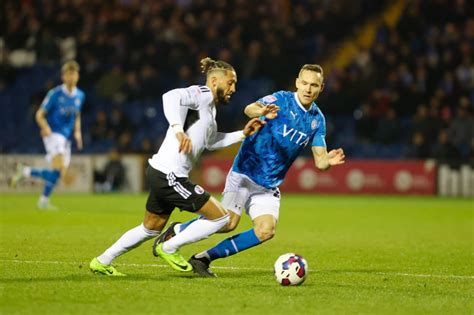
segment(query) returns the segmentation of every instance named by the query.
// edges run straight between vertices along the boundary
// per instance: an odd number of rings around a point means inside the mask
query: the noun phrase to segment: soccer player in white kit
[[[62,66],[61,71],[63,84],[56,87],[50,90],[36,113],[36,120],[40,129],[40,133],[46,150],[46,160],[51,164],[51,168],[38,168],[18,165],[16,174],[12,177],[10,185],[15,188],[21,180],[30,176],[40,178],[44,181],[45,186],[43,192],[38,201],[37,206],[40,209],[54,210],[58,209],[50,203],[49,198],[61,176],[64,175],[70,163],[71,157],[71,138],[74,137],[78,149],[81,150],[83,145],[82,141],[81,124],[81,109],[85,99],[85,93],[77,87],[80,67],[76,61],[68,61]]]
[[[256,136],[249,137],[243,142],[227,177],[222,202],[231,216],[229,222],[220,232],[227,232],[235,229],[244,211],[249,215],[253,223],[253,228],[228,238],[208,250],[192,256],[189,262],[193,265],[194,271],[205,277],[215,277],[214,273],[209,269],[210,263],[215,260],[233,255],[268,241],[273,237],[279,216],[280,200],[281,195],[278,187],[283,181],[292,164],[306,146],[311,145],[316,169],[325,170],[344,163],[345,155],[341,148],[327,152],[325,139],[326,127],[324,115],[315,102],[324,85],[323,69],[319,65],[308,64],[301,67],[296,83],[297,92],[279,91],[266,96],[247,106],[244,112],[250,117],[264,116],[267,123]],[[174,224],[164,232],[171,240],[187,230],[187,225],[193,222],[192,220],[182,224]]]
[[[170,125],[165,138],[158,152],[149,161],[146,176],[150,189],[143,223],[125,233],[109,248],[99,256],[93,259],[90,264],[91,271],[100,274],[114,276],[124,275],[111,265],[112,261],[119,256],[142,244],[143,242],[159,235],[175,207],[200,214],[203,218],[190,224],[185,232],[169,241],[161,242],[154,247],[154,254],[161,257],[175,270],[186,272],[192,271],[192,267],[182,256],[179,251],[179,247],[207,238],[227,224],[229,220],[229,215],[223,206],[200,186],[193,183],[188,179],[188,174],[205,149],[213,150],[229,146],[242,140],[258,131],[264,122],[256,118],[249,121],[243,130],[230,133],[217,133],[216,114],[216,106],[228,103],[236,88],[237,77],[234,68],[226,62],[206,58],[201,61],[201,69],[207,76],[206,85],[202,86],[196,85],[185,88],[171,90],[163,95],[164,113]]]

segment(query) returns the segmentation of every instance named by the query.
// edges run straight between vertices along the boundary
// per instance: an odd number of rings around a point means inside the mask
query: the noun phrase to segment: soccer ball
[[[284,286],[295,285],[301,285],[305,281],[308,271],[308,265],[306,261],[302,256],[292,253],[286,253],[288,254],[281,255],[276,261],[274,265],[274,271],[277,282]]]

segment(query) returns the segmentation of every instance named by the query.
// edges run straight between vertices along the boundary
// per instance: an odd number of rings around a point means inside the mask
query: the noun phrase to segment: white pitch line
[[[352,274],[369,273],[378,275],[389,276],[415,277],[424,278],[431,278],[454,279],[465,279],[474,280],[474,276],[457,275],[415,274],[395,272],[368,272],[346,271],[342,272],[343,273]],[[29,260],[7,259],[0,259],[0,262],[11,263],[36,264],[46,264],[69,265],[87,265],[87,262],[74,262],[52,261],[37,261]],[[213,266],[213,269],[232,270],[242,270],[263,271],[267,271],[271,273],[272,269],[262,268],[240,267],[224,266]],[[117,265],[123,266],[134,267],[147,267],[168,268],[168,265],[160,264],[147,264],[125,263],[121,263]],[[330,273],[327,271],[321,270],[315,272]]]

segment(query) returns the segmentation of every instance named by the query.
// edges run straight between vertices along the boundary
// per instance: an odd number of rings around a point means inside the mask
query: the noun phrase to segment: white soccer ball
[[[308,265],[305,259],[301,256],[297,254],[293,253],[286,253],[288,254],[281,255],[276,261],[274,265],[274,271],[277,282],[284,286],[295,285],[301,285],[305,280],[307,276],[308,272]]]

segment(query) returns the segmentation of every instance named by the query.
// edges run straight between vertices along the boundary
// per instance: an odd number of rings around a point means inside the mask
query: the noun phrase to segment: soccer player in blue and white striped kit
[[[231,220],[221,232],[228,232],[235,229],[244,209],[253,221],[253,228],[228,238],[208,250],[192,256],[189,262],[193,265],[194,271],[205,277],[214,277],[215,275],[208,267],[213,260],[230,256],[265,242],[274,236],[276,224],[279,216],[280,194],[278,187],[283,181],[287,172],[304,147],[311,144],[316,169],[327,170],[332,166],[344,163],[344,153],[341,148],[327,152],[325,140],[326,128],[324,116],[315,101],[324,86],[323,70],[319,65],[307,64],[302,67],[296,80],[297,92],[280,91],[264,97],[246,107],[245,112],[249,117],[265,116],[267,123],[258,133],[245,139],[227,177],[222,203],[231,215]],[[167,231],[170,237],[186,229],[189,222],[181,224],[173,224]],[[274,109],[269,112],[268,107]]]
[[[54,210],[57,208],[49,202],[49,197],[60,179],[61,175],[65,173],[70,163],[71,155],[71,139],[73,135],[77,145],[77,148],[81,150],[83,146],[81,128],[81,119],[80,112],[85,99],[85,93],[77,87],[80,67],[76,61],[68,61],[61,67],[61,76],[63,84],[56,87],[50,90],[36,113],[36,120],[40,129],[40,133],[46,150],[46,160],[51,164],[51,168],[38,168],[19,165],[16,174],[12,177],[11,186],[16,187],[17,183],[26,177],[37,177],[43,179],[45,184],[43,192],[36,206],[40,209],[45,209]]]

